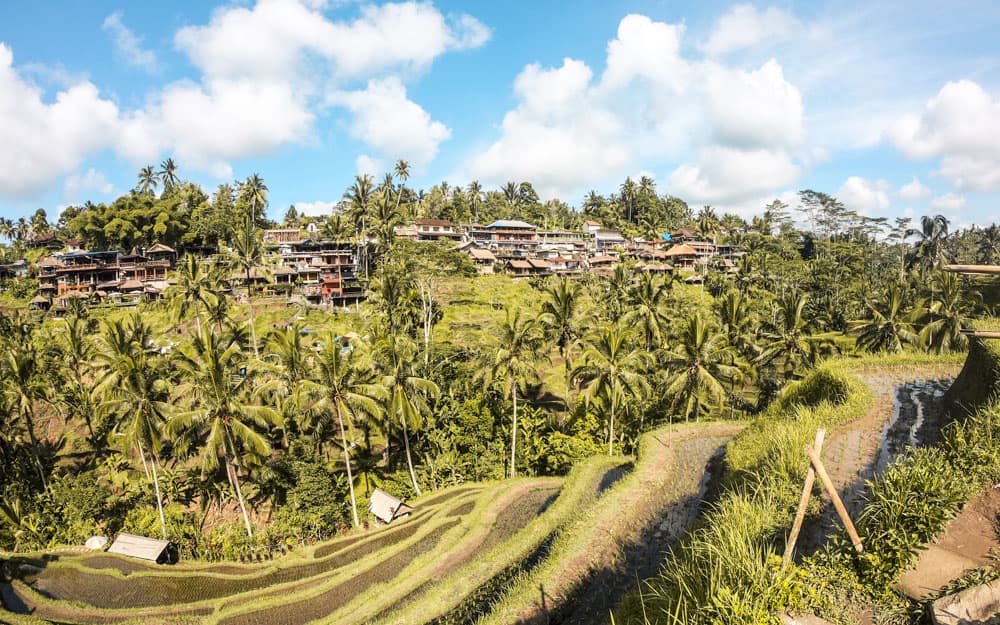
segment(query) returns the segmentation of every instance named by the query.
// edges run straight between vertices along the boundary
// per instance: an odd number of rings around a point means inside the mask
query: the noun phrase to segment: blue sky
[[[399,157],[411,162],[411,187],[426,188],[443,180],[463,186],[475,178],[491,189],[508,180],[531,180],[544,198],[558,197],[576,206],[590,188],[608,194],[628,175],[652,175],[660,189],[700,205],[751,214],[777,196],[795,205],[794,191],[808,187],[835,194],[849,206],[874,217],[942,213],[959,226],[997,221],[1000,195],[1000,7],[994,3],[815,3],[641,2],[363,3],[311,0],[263,0],[214,5],[204,2],[140,3],[12,0],[0,7],[0,212],[15,218],[43,206],[52,216],[67,204],[107,201],[134,186],[137,169],[173,156],[184,176],[211,190],[221,182],[260,172],[270,189],[272,215],[279,215],[292,203],[313,213],[327,212],[358,172],[380,175]]]

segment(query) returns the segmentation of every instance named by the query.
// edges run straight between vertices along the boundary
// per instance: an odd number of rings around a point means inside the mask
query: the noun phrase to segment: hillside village
[[[504,273],[516,278],[559,275],[606,274],[619,262],[631,260],[637,273],[675,274],[689,284],[700,284],[709,271],[738,272],[736,261],[745,254],[735,245],[718,245],[691,228],[682,228],[653,240],[626,237],[618,230],[605,228],[595,221],[585,221],[581,230],[545,230],[520,220],[498,220],[485,226],[477,224],[460,226],[443,219],[418,219],[410,224],[393,228],[396,239],[423,242],[448,241],[469,257],[481,274]],[[46,250],[37,262],[22,260],[0,266],[0,284],[13,278],[36,277],[39,286],[29,305],[34,310],[65,310],[71,298],[115,305],[134,305],[138,300],[156,301],[176,280],[168,274],[177,267],[178,251],[161,243],[129,250],[85,250],[78,239],[63,241],[50,231],[30,241],[27,247]],[[316,306],[344,307],[359,303],[365,296],[364,268],[374,239],[365,243],[324,239],[312,222],[301,228],[276,228],[262,231],[262,242],[267,251],[265,262],[245,275],[235,271],[225,278],[230,287],[267,295],[282,294]],[[202,253],[199,262],[215,266],[222,263],[218,254]],[[721,235],[731,234],[723,226]]]

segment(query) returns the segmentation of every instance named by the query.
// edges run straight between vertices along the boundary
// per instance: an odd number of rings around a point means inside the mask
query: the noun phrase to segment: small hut
[[[379,488],[376,488],[371,495],[371,500],[369,506],[369,511],[378,519],[383,523],[388,524],[396,519],[408,516],[415,509],[401,500],[391,495]]]
[[[171,558],[169,541],[156,539],[124,533],[120,533],[106,552],[152,561],[160,564],[168,562]]]
[[[39,294],[32,298],[29,303],[29,308],[32,310],[47,310],[51,307],[52,303],[49,299]]]

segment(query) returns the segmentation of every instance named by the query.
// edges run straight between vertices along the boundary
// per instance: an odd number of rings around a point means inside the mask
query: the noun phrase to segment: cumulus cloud
[[[57,92],[51,101],[44,101],[42,91],[25,81],[13,66],[13,52],[5,44],[0,43],[0,121],[0,145],[6,146],[0,153],[0,197],[25,197],[39,191],[58,177],[76,169],[86,156],[107,146],[116,129],[119,108],[111,101],[101,97],[97,88],[89,81],[82,81]]]
[[[870,180],[856,176],[850,176],[841,186],[835,195],[847,208],[863,214],[870,214],[884,211],[890,207],[891,203],[890,197],[891,187],[886,180]]]
[[[711,57],[721,56],[733,51],[752,47],[764,41],[783,40],[802,27],[801,23],[790,14],[776,7],[770,7],[763,11],[749,4],[735,5],[717,21],[707,41],[701,45],[701,49]]]
[[[369,81],[365,90],[333,93],[330,97],[330,101],[345,107],[354,115],[350,128],[350,134],[385,154],[396,156],[411,161],[418,166],[430,162],[436,156],[439,144],[450,137],[451,131],[443,124],[436,121],[421,107],[407,98],[406,88],[397,77],[390,77],[383,79]]]
[[[154,70],[157,65],[157,58],[154,52],[142,47],[142,40],[133,33],[122,21],[122,13],[118,11],[106,16],[101,28],[112,37],[116,55],[129,65],[149,71]]]
[[[941,158],[938,173],[948,179],[956,188],[983,191],[1000,191],[1000,144],[995,140],[1000,134],[1000,101],[975,82],[965,80],[946,83],[926,105],[922,113],[903,116],[889,129],[888,136],[903,154],[914,159]]]
[[[98,171],[93,168],[89,168],[85,173],[75,173],[68,176],[64,182],[64,196],[70,201],[78,201],[83,194],[87,192],[93,191],[103,195],[110,195],[114,190],[114,186],[106,178],[103,173]]]
[[[929,205],[931,209],[952,212],[960,210],[966,205],[966,199],[963,195],[952,193],[947,193],[931,200]]]
[[[384,171],[382,162],[379,160],[365,154],[360,154],[355,161],[355,167],[358,175],[367,175],[375,177]]]
[[[909,200],[915,200],[924,199],[931,196],[931,190],[926,186],[915,176],[910,182],[902,186],[899,190],[899,195],[902,199]]]
[[[754,70],[732,68],[710,60],[693,60],[681,56],[683,25],[657,22],[639,14],[622,18],[615,38],[608,43],[606,69],[598,78],[585,62],[567,57],[559,67],[526,66],[514,81],[513,89],[518,104],[504,116],[497,140],[471,158],[470,175],[496,185],[506,180],[531,179],[542,196],[571,196],[600,181],[622,176],[649,162],[674,162],[669,177],[672,191],[693,202],[741,202],[767,194],[795,181],[802,171],[805,134],[801,93],[785,77],[779,62],[771,59]],[[677,159],[694,157],[692,161],[676,164]]]

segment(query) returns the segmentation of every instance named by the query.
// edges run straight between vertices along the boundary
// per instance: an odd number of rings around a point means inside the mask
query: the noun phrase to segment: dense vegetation
[[[563,475],[581,458],[634,453],[641,433],[669,422],[762,417],[729,453],[728,470],[735,485],[667,568],[658,599],[676,610],[681,622],[750,622],[808,591],[799,581],[789,586],[766,553],[795,502],[801,469],[789,459],[817,427],[856,415],[866,396],[837,367],[816,370],[825,356],[841,353],[951,352],[967,347],[960,330],[995,306],[995,293],[975,298],[970,281],[939,270],[945,261],[996,262],[1000,252],[997,226],[950,234],[944,217],[925,217],[916,230],[902,218],[892,225],[847,211],[835,198],[811,190],[800,193],[804,228],[796,228],[787,207],[775,201],[750,222],[703,207],[696,215],[679,199],[657,195],[652,180],[627,181],[609,198],[589,194],[578,213],[559,201],[542,204],[527,182],[484,194],[477,182],[458,190],[443,183],[426,194],[408,189],[405,162],[379,184],[360,176],[347,192],[340,211],[319,224],[325,236],[371,241],[370,296],[359,314],[310,310],[228,289],[228,278],[269,263],[261,241],[267,190],[259,176],[211,195],[181,180],[168,160],[158,177],[148,167],[135,190],[109,205],[72,206],[50,225],[43,211],[28,221],[4,224],[8,259],[22,254],[31,238],[49,230],[91,249],[165,243],[186,251],[166,300],[141,304],[133,311],[73,305],[62,318],[25,312],[13,304],[0,320],[0,549],[31,551],[121,531],[172,538],[185,558],[253,560],[365,525],[365,500],[376,484],[406,498],[452,485],[517,476]],[[393,227],[418,215],[478,221],[507,216],[568,228],[590,217],[648,238],[686,225],[746,251],[736,272],[711,271],[703,287],[643,272],[623,261],[610,276],[513,281],[505,276],[478,276],[467,257],[442,244],[394,241]],[[931,471],[948,487],[946,466],[963,467],[945,448],[942,458],[921,455],[897,471]],[[872,581],[895,573],[898,563],[872,563]],[[291,207],[283,220],[293,227],[308,222]],[[833,552],[810,567],[834,567],[841,556]],[[870,532],[884,517],[872,511],[861,526]],[[955,430],[948,438],[985,435]]]

